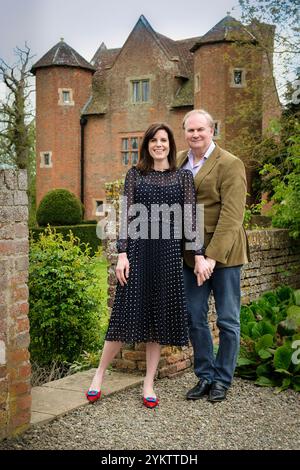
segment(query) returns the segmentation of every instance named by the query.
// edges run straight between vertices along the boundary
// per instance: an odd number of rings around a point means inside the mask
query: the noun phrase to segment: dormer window
[[[59,95],[59,99],[58,104],[64,106],[72,106],[74,105],[73,96],[73,91],[72,89],[60,88],[58,90]]]

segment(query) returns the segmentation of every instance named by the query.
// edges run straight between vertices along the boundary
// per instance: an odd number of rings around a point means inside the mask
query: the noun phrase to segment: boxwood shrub
[[[82,221],[84,209],[80,200],[71,192],[65,189],[55,189],[48,192],[41,201],[38,207],[36,215],[36,219],[39,226],[46,226],[47,224],[54,225],[73,225],[78,224]]]

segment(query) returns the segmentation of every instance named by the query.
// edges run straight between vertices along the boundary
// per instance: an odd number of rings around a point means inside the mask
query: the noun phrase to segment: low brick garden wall
[[[280,229],[266,229],[262,230],[251,230],[247,232],[249,240],[251,256],[251,262],[244,266],[242,270],[241,285],[242,304],[246,304],[258,298],[262,293],[275,288],[283,284],[296,288],[300,288],[300,242],[292,240],[288,235],[288,230]],[[158,370],[158,377],[173,377],[192,365],[193,352],[191,347],[178,348],[174,347],[163,347]],[[134,345],[125,345],[113,364],[118,369],[130,371],[144,371],[146,366],[145,355],[145,344],[136,344]],[[108,273],[108,308],[112,309],[116,286],[115,270],[117,259],[115,241],[108,240],[105,244],[106,252],[109,264]],[[106,198],[108,204],[113,204],[118,213],[118,202],[119,194],[123,192],[123,181],[117,181],[106,185]],[[218,332],[213,297],[210,301],[209,322],[214,340],[218,341]]]

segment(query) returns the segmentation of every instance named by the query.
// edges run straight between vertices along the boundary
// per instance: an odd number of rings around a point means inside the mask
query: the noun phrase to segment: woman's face
[[[150,154],[154,161],[154,165],[156,163],[162,164],[160,163],[168,163],[168,156],[170,149],[168,134],[164,129],[159,129],[155,134],[149,141],[148,145],[148,149]]]

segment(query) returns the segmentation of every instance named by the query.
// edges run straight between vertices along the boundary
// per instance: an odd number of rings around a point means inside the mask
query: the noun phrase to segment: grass
[[[100,300],[101,308],[101,333],[105,334],[108,324],[109,319],[107,303],[108,299],[108,291],[107,274],[108,264],[106,258],[101,250],[98,255],[94,256],[91,261],[93,268],[94,275],[96,280],[95,285],[91,286],[92,289],[99,289],[99,294],[101,298]]]

